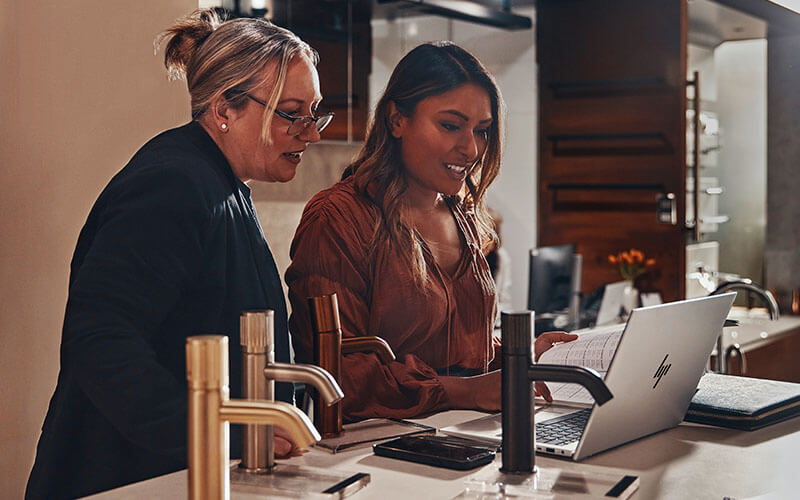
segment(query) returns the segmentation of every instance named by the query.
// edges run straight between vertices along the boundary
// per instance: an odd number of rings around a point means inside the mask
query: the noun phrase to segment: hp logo
[[[657,379],[653,387],[655,389],[658,384],[663,376],[666,375],[672,364],[665,364],[669,355],[667,354],[661,363],[654,375],[652,378]]]

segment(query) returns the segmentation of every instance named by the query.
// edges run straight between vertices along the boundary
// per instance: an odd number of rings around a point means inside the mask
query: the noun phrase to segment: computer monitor
[[[573,304],[573,299],[580,285],[580,269],[576,270],[576,263],[581,262],[575,252],[576,248],[574,244],[534,248],[530,252],[529,294],[528,303],[528,308],[534,311],[538,317],[542,314],[567,311]]]

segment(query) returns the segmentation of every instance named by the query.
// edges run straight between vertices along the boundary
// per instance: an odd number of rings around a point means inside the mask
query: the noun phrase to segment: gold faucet
[[[240,317],[240,339],[243,363],[242,376],[243,397],[249,400],[274,401],[274,381],[301,382],[314,386],[326,404],[330,405],[340,400],[343,394],[335,379],[327,372],[317,366],[301,364],[275,363],[274,346],[274,314],[272,310],[243,311]],[[271,471],[275,464],[274,455],[274,428],[270,425],[245,425],[243,431],[243,447],[240,468],[247,472],[262,473]]]
[[[343,339],[339,316],[337,296],[333,294],[308,298],[308,303],[312,318],[312,325],[315,331],[314,340],[314,363],[329,373],[338,381],[341,373],[342,355],[350,353],[371,351],[376,353],[385,364],[397,359],[387,342],[381,338],[376,336],[358,337]],[[319,397],[315,399],[314,416],[315,425],[324,438],[339,436],[342,431],[342,412],[340,403],[324,406]]]
[[[188,494],[190,500],[228,500],[230,495],[229,462],[229,423],[246,424],[278,425],[287,431],[292,440],[300,447],[307,447],[319,440],[320,436],[306,415],[288,403],[278,402],[229,400],[228,340],[225,336],[207,335],[187,338],[186,351],[188,390]]]

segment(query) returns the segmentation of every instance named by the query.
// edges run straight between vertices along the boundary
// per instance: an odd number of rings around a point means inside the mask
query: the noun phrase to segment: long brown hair
[[[269,129],[276,105],[282,91],[289,63],[294,56],[304,53],[315,65],[318,61],[318,54],[306,43],[290,31],[272,24],[264,19],[242,18],[224,21],[213,8],[196,10],[191,14],[179,20],[155,39],[156,48],[166,41],[164,56],[165,64],[172,78],[185,78],[191,98],[192,119],[197,119],[203,114],[214,99],[223,96],[232,108],[244,107],[249,91],[271,81],[272,91],[263,113],[262,138],[266,143],[269,136]],[[272,63],[276,63],[276,68],[265,75],[265,71]]]
[[[481,244],[487,246],[496,239],[484,201],[487,188],[496,177],[500,168],[504,113],[503,99],[493,77],[477,59],[464,49],[450,42],[434,42],[420,45],[404,56],[395,68],[384,92],[377,105],[363,146],[356,158],[347,168],[343,177],[354,176],[355,187],[362,195],[372,198],[383,212],[383,226],[376,228],[375,245],[385,236],[411,268],[416,283],[421,286],[428,281],[427,268],[422,251],[421,238],[415,229],[405,222],[402,194],[406,191],[407,185],[399,141],[391,134],[390,103],[394,103],[398,112],[405,116],[412,116],[419,102],[429,97],[440,95],[468,83],[476,84],[488,92],[491,103],[493,121],[489,130],[487,147],[480,161],[466,178],[462,201],[467,209],[473,211],[476,216]]]

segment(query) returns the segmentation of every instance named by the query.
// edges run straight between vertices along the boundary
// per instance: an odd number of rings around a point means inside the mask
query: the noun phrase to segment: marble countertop
[[[687,424],[643,438],[597,455],[578,463],[565,459],[536,457],[536,466],[568,472],[610,474],[632,474],[640,477],[640,486],[630,499],[721,499],[727,497],[738,499],[775,499],[790,498],[800,490],[800,477],[797,473],[797,461],[800,448],[800,417],[774,425],[751,432]],[[348,498],[385,500],[404,499],[453,499],[464,491],[466,481],[483,470],[461,471],[437,468],[373,455],[369,446],[335,454],[314,448],[302,456],[287,460],[288,464],[351,473],[363,472],[371,474],[371,482],[367,487]],[[92,499],[113,500],[146,498],[155,500],[187,497],[187,474],[185,470],[91,496]],[[480,416],[476,411],[450,411],[424,419],[420,423],[440,428]],[[232,485],[231,499],[264,498],[264,492]],[[483,468],[495,466],[502,460],[499,454],[494,463]],[[554,498],[571,498],[568,493]]]

